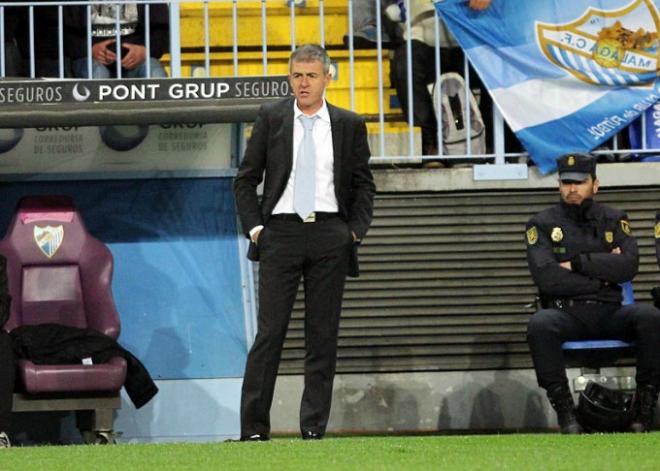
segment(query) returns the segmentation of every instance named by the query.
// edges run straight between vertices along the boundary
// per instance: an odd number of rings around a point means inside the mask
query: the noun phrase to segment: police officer
[[[563,156],[558,160],[560,203],[531,217],[526,228],[527,258],[532,277],[540,292],[544,308],[535,313],[529,321],[527,336],[539,385],[546,389],[548,397],[557,414],[561,433],[581,433],[582,429],[576,418],[573,399],[568,385],[561,345],[564,341],[611,338],[637,342],[636,414],[631,431],[645,432],[651,429],[660,383],[660,311],[653,306],[638,304],[623,306],[620,283],[632,280],[638,269],[638,249],[626,213],[593,201],[600,185],[596,175],[596,160],[592,155],[575,153]]]
[[[656,220],[654,228],[655,245],[657,262],[658,262],[658,267],[660,267],[660,210],[656,214]],[[651,293],[656,307],[660,308],[660,286],[657,286],[652,289]]]

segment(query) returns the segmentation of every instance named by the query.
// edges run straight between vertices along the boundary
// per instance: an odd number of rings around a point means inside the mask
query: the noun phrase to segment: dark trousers
[[[436,81],[435,60],[435,48],[417,40],[411,40],[412,56],[412,84],[413,106],[413,124],[421,127],[422,141],[422,150],[425,155],[431,155],[438,150],[438,125],[433,100],[427,86]],[[391,80],[396,89],[399,102],[406,119],[408,118],[407,63],[407,47],[405,42],[395,50],[391,66]],[[459,47],[453,48],[441,48],[440,55],[442,68],[441,73],[454,72],[464,76],[464,55]],[[486,122],[490,122],[492,111],[491,100],[477,75],[470,68],[470,85],[472,89],[482,88],[480,108]]]
[[[18,77],[22,76],[22,60],[20,51],[14,39],[5,40],[5,58],[4,56],[5,64],[5,77]]]
[[[49,58],[43,58],[37,57],[35,60],[35,77],[60,78],[60,66],[59,59]],[[63,71],[63,78],[72,77],[70,60],[68,58],[64,58]],[[23,75],[27,77],[30,75],[30,61],[27,59],[23,59]]]
[[[628,341],[635,341],[637,352],[637,367],[636,380],[638,384],[660,384],[660,310],[650,305],[638,304],[623,306],[612,304],[595,305],[587,304],[572,308],[567,308],[570,312],[554,309],[542,309],[535,313],[529,321],[527,336],[539,385],[547,390],[551,390],[560,385],[567,383],[563,353],[561,346],[564,341],[612,339]]]
[[[412,54],[412,83],[413,105],[413,122],[415,126],[421,127],[422,149],[424,155],[432,155],[438,150],[438,125],[433,100],[427,86],[435,82],[435,48],[417,40],[411,40]],[[395,50],[391,65],[390,80],[395,88],[404,115],[408,120],[408,101],[406,61],[406,44],[405,42]],[[469,72],[470,86],[471,90],[480,89],[480,101],[479,106],[485,125],[487,152],[493,152],[491,141],[493,105],[492,99],[485,86],[474,70],[470,67]],[[464,55],[462,49],[458,47],[451,48],[441,48],[440,52],[442,69],[440,73],[454,72],[464,77]],[[505,122],[505,147],[507,152],[521,152],[523,148],[509,127]]]
[[[15,372],[15,363],[11,340],[10,336],[0,327],[0,432],[4,431],[9,432],[11,421],[12,397],[14,388]]]
[[[259,269],[259,307],[257,333],[254,343],[248,355],[242,390],[241,407],[241,435],[270,434],[270,410],[281,353],[301,276],[304,280],[305,300],[305,341],[304,386],[300,412],[300,431],[325,432],[329,415],[336,361],[337,337],[343,292],[352,240],[348,226],[338,217],[314,223],[305,223],[275,218],[269,221],[259,237],[260,264]]]
[[[420,41],[411,40],[412,58],[412,87],[413,109],[413,124],[421,127],[422,141],[422,151],[425,156],[437,153],[438,145],[437,133],[438,127],[433,101],[427,86],[435,82],[435,49]],[[392,65],[392,77],[397,93],[398,99],[405,117],[409,120],[408,111],[407,66],[406,58],[407,54],[407,47],[405,42],[395,50]],[[441,64],[445,65],[450,64],[458,69],[464,65],[445,59],[448,58],[447,50],[441,50]],[[450,70],[442,70],[447,73]]]

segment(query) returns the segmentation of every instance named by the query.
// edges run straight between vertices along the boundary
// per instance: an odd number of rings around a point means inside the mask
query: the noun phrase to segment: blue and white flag
[[[436,8],[466,53],[491,94],[509,125],[526,148],[541,171],[546,174],[556,168],[556,158],[565,153],[592,150],[621,130],[660,98],[660,85],[658,79],[658,32],[660,28],[660,0],[494,0],[488,10],[474,11],[469,8],[467,0],[435,0]]]

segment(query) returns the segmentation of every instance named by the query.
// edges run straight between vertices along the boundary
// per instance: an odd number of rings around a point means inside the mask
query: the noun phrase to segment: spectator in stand
[[[15,8],[9,8],[5,7],[4,10],[4,53],[4,77],[16,77],[21,75],[21,56],[16,37],[18,26],[18,10]]]
[[[352,4],[352,20],[353,40],[354,48],[359,49],[371,49],[376,48],[378,39],[377,34],[377,17],[376,12],[377,2],[381,3],[381,12],[385,13],[388,8],[394,8],[398,9],[399,5],[403,5],[404,0],[354,0]],[[381,36],[383,47],[387,48],[392,46],[392,41],[397,38],[391,38],[391,23],[383,22]],[[345,47],[349,47],[349,39],[348,35],[344,35],[343,40]]]
[[[67,57],[62,58],[64,62],[61,75],[60,72],[58,18],[58,8],[54,6],[35,6],[33,10],[33,28],[32,32],[34,43],[34,57],[32,57],[30,49],[30,10],[26,7],[20,9],[20,13],[17,19],[18,23],[17,34],[18,45],[22,56],[22,76],[31,76],[31,62],[34,61],[34,77],[70,77],[70,63]]]
[[[432,0],[409,0],[410,12],[406,12],[401,5],[393,5],[397,8],[388,8],[386,12],[391,19],[400,23],[406,40],[410,34],[412,54],[413,108],[414,124],[421,127],[422,135],[422,155],[438,155],[438,125],[432,99],[427,86],[436,81],[435,66],[435,9]],[[444,23],[440,23],[440,39],[442,72],[456,72],[463,75],[464,67],[463,53]],[[397,96],[404,114],[408,120],[407,62],[406,57],[407,46],[405,41],[395,51],[391,66],[392,81],[397,91]],[[483,10],[489,7],[491,0],[466,0],[472,10]],[[486,107],[481,107],[482,114],[487,117],[491,115],[490,102],[486,100],[486,93],[482,93],[482,102]],[[472,85],[482,85],[475,74],[471,74]],[[405,28],[406,14],[410,14],[410,33]],[[434,162],[436,167],[440,164]]]
[[[103,79],[117,77],[116,61],[121,60],[121,78],[134,78],[145,77],[162,78],[168,76],[159,60],[169,47],[169,16],[167,4],[151,4],[147,19],[144,4],[125,3],[121,4],[92,5],[91,11],[92,19],[92,78],[99,78]],[[68,7],[65,16],[65,29],[66,41],[72,61],[74,77],[89,78],[87,28],[87,6],[82,6]],[[145,37],[145,23],[149,21],[149,39],[150,57],[147,57],[147,41]],[[119,16],[121,43],[116,45],[116,31],[117,17]],[[147,62],[151,69],[147,75]]]

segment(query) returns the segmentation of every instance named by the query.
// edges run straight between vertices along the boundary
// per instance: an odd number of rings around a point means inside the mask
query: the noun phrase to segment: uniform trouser
[[[15,362],[10,337],[5,331],[0,328],[0,431],[9,431],[11,423],[12,398],[14,386],[15,374]]]
[[[347,272],[352,239],[348,226],[338,217],[315,223],[308,223],[271,219],[259,236],[259,312],[256,338],[248,355],[243,383],[241,403],[241,435],[270,434],[270,410],[282,348],[301,276],[304,280],[305,300],[305,340],[304,387],[300,412],[300,430],[324,434],[329,416],[336,360],[338,326],[345,279]]]
[[[561,345],[566,341],[613,339],[628,341],[635,341],[637,354],[637,367],[636,380],[638,384],[660,384],[660,310],[650,305],[638,304],[623,306],[612,304],[585,304],[578,307],[568,308],[570,312],[554,309],[542,309],[535,313],[529,321],[527,336],[539,385],[548,391],[567,383],[563,353]]]
[[[4,64],[5,68],[4,73],[4,77],[19,77],[23,75],[22,68],[22,61],[20,51],[15,40],[11,39],[12,40],[6,40],[4,45],[5,49]]]

